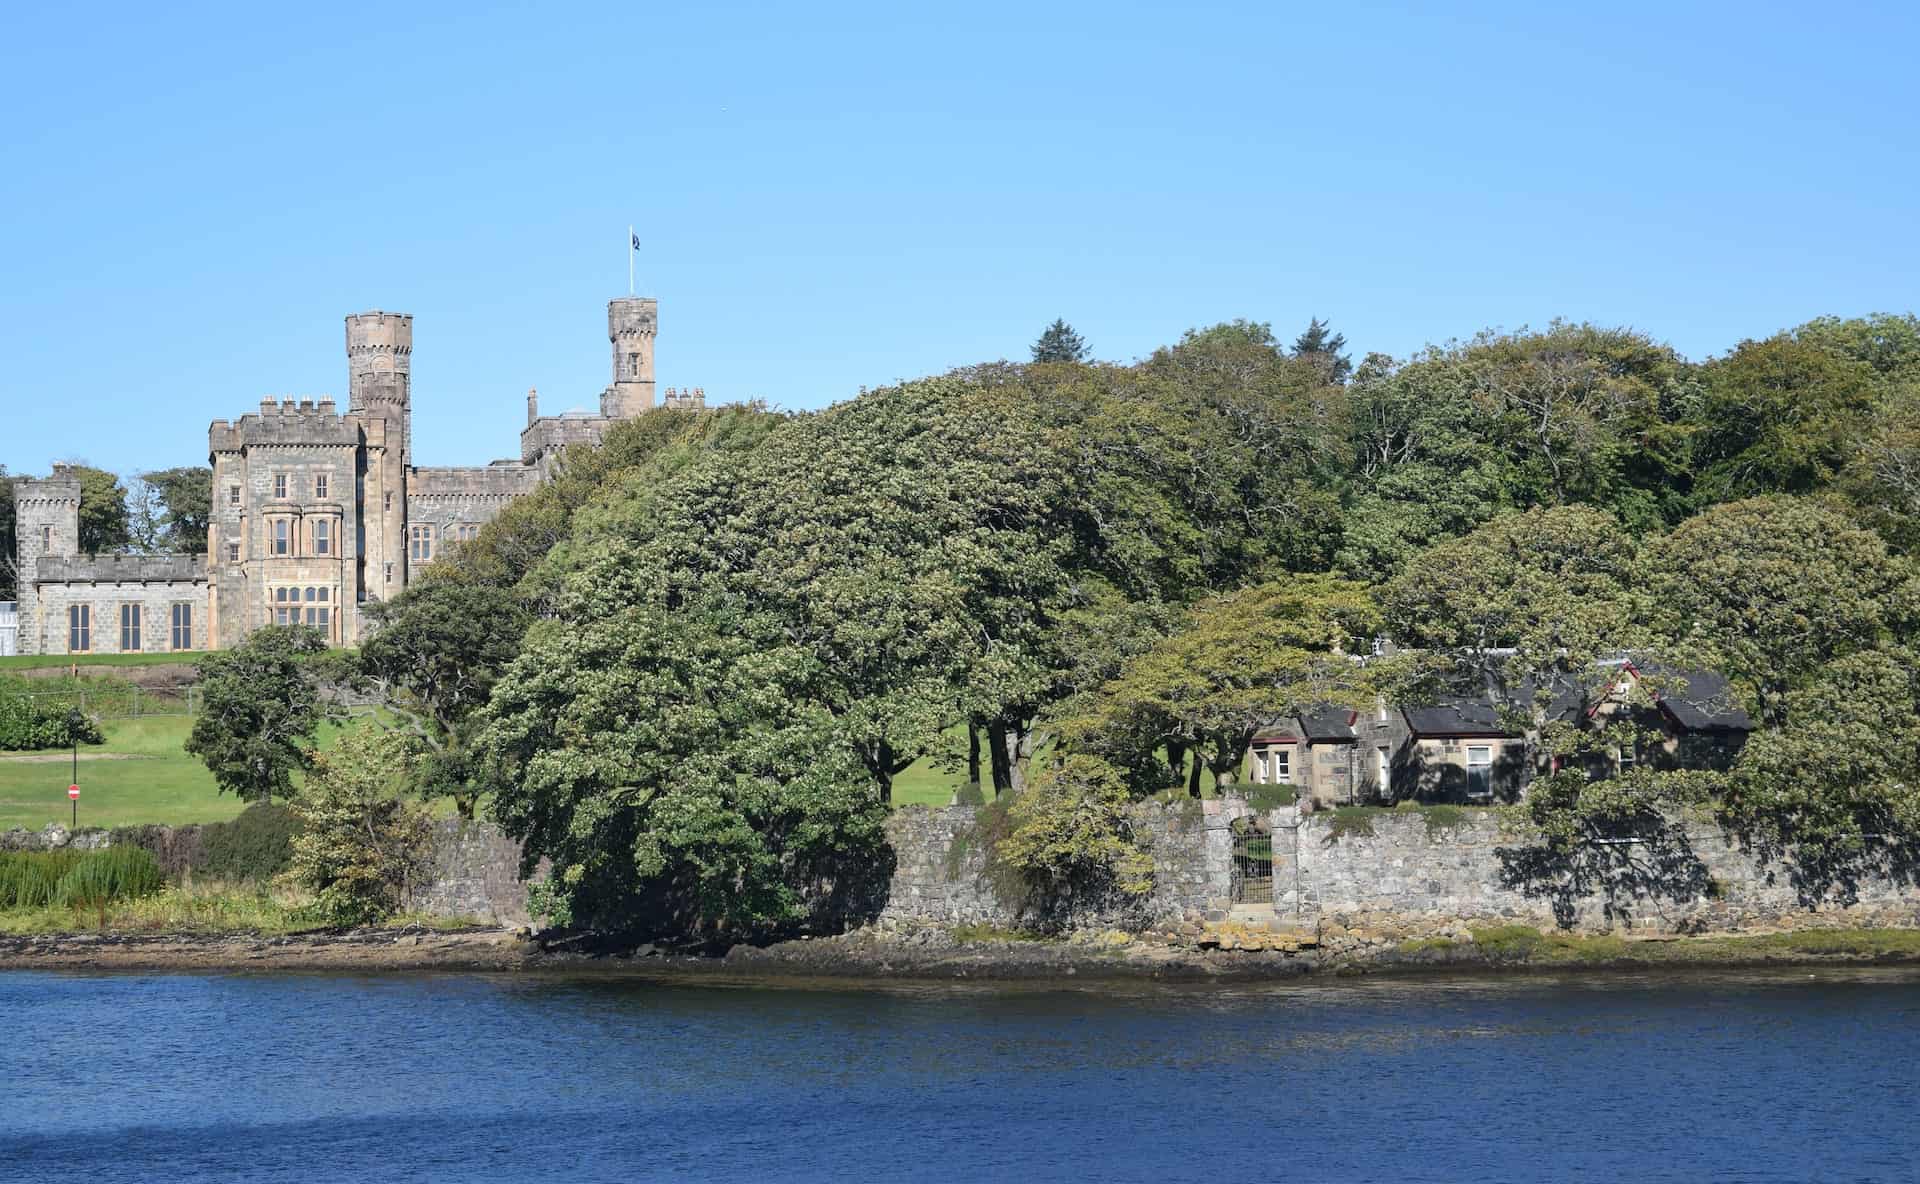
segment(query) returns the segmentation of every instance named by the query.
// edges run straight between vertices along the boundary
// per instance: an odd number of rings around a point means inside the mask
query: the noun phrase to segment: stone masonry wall
[[[1155,890],[1143,901],[1110,896],[1067,902],[1013,902],[996,886],[988,865],[988,845],[977,826],[975,806],[897,809],[886,824],[897,862],[886,904],[876,921],[883,926],[984,924],[1012,929],[1042,922],[1134,928],[1217,912],[1226,907],[1231,877],[1231,822],[1251,812],[1241,801],[1209,801],[1168,805],[1148,801],[1134,808],[1134,837],[1154,856]]]

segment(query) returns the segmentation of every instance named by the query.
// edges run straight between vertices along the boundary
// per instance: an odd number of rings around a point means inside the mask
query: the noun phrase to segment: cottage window
[[[1617,750],[1617,764],[1619,772],[1623,775],[1632,771],[1637,765],[1639,761],[1637,741],[1630,741],[1619,746]]]
[[[1379,745],[1376,751],[1376,776],[1378,790],[1383,797],[1390,795],[1392,783],[1391,772],[1391,755],[1389,746]]]
[[[325,474],[317,474],[314,479],[314,496],[316,500],[323,500],[328,497],[329,477]]]
[[[315,555],[329,555],[331,551],[331,521],[325,518],[316,520],[313,524],[313,546]]]
[[[1491,796],[1492,789],[1491,778],[1492,750],[1490,746],[1468,746],[1466,751],[1467,791],[1469,796],[1478,798]]]
[[[1270,762],[1271,782],[1277,784],[1291,784],[1290,750],[1284,747],[1272,749]]]
[[[272,554],[277,555],[288,555],[290,551],[290,522],[286,519],[277,519],[273,522],[272,531]]]
[[[69,651],[75,653],[85,653],[91,651],[91,620],[90,605],[69,605]]]
[[[120,609],[120,651],[125,652],[139,652],[142,648],[141,628],[142,620],[142,609],[138,604],[121,604]]]
[[[284,500],[288,498],[289,479],[285,473],[274,474],[274,498],[278,500]]]
[[[192,606],[188,603],[176,603],[171,606],[171,648],[176,651],[192,649]]]

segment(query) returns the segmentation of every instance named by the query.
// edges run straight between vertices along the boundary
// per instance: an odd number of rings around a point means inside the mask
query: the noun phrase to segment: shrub
[[[24,695],[0,694],[0,750],[17,751],[68,747],[77,741],[84,744],[101,744],[104,738],[97,721],[91,716],[73,712],[63,703]]]
[[[197,875],[208,879],[230,882],[264,882],[286,870],[292,858],[293,839],[299,828],[299,819],[286,805],[258,802],[249,806],[231,821],[205,826],[201,838],[201,856],[193,869]]]
[[[430,825],[426,812],[396,796],[407,786],[412,756],[406,737],[365,726],[347,731],[333,748],[314,757],[311,772],[294,804],[300,832],[293,838],[291,874],[301,885],[315,893],[312,916],[326,925],[348,926],[380,922],[408,902],[412,886],[426,871]]]

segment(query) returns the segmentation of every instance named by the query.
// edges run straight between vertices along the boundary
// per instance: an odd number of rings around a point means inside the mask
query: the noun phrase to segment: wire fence
[[[128,686],[117,688],[15,693],[4,697],[16,701],[23,700],[47,713],[76,710],[96,718],[105,719],[192,715],[198,712],[202,691],[196,686],[149,688]]]

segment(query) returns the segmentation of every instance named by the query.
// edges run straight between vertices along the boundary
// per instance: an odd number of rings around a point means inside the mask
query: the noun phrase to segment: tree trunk
[[[981,787],[981,744],[980,733],[977,721],[970,718],[967,725],[968,743],[968,780],[975,787]]]
[[[986,725],[993,786],[996,797],[1013,790],[1012,763],[1009,753],[1006,727],[1002,721],[993,721]]]
[[[1170,775],[1174,784],[1178,785],[1185,772],[1187,750],[1184,745],[1174,742],[1169,742],[1167,746],[1167,762]]]
[[[1188,787],[1188,791],[1191,798],[1198,799],[1202,797],[1201,779],[1204,763],[1200,751],[1191,752],[1191,760]]]
[[[1028,781],[1028,773],[1033,753],[1046,740],[1046,735],[1026,727],[1016,726],[1012,753],[1011,784],[1016,793],[1025,791]]]

